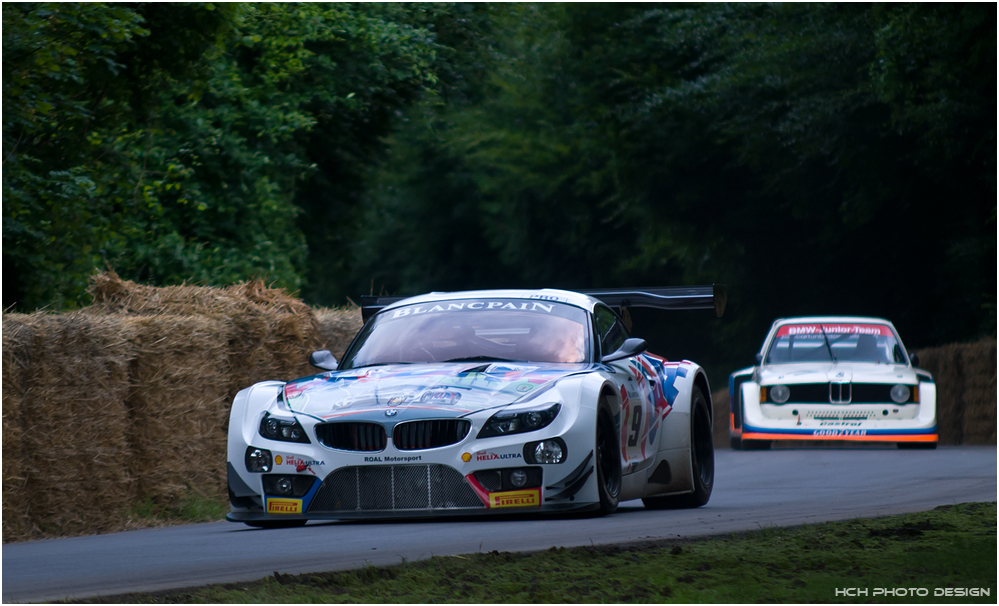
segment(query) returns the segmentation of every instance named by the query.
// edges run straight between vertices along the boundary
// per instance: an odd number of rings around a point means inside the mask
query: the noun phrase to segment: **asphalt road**
[[[367,564],[382,565],[443,555],[488,551],[530,551],[558,547],[701,536],[756,529],[927,510],[942,504],[997,500],[997,451],[995,446],[942,447],[933,451],[903,451],[885,448],[829,449],[780,449],[758,452],[716,451],[716,484],[710,503],[696,510],[645,511],[640,501],[625,502],[614,515],[602,518],[525,518],[377,523],[349,522],[315,523],[296,529],[261,530],[226,522],[141,530],[108,535],[7,544],[2,549],[3,602],[34,602],[252,580],[279,572],[293,574],[351,568]]]

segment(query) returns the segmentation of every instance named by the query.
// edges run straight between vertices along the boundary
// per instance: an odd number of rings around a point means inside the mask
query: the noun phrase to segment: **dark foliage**
[[[661,354],[695,358],[723,370],[747,362],[770,322],[778,316],[820,313],[876,314],[894,320],[911,347],[968,339],[996,331],[996,20],[995,5],[693,4],[411,4],[407,5],[7,4],[3,5],[4,145],[3,233],[4,305],[70,307],[81,303],[88,274],[108,263],[125,277],[161,284],[191,281],[223,285],[255,275],[301,292],[309,303],[338,304],[357,294],[514,286],[575,288],[725,282],[731,291],[728,317],[635,315]]]

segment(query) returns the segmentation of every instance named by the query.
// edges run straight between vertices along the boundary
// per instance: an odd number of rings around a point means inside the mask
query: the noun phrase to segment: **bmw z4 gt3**
[[[647,352],[645,340],[632,338],[623,318],[611,308],[631,304],[672,309],[721,307],[710,286],[690,289],[649,289],[633,292],[602,291],[594,296],[559,290],[502,290],[431,294],[400,300],[380,298],[365,306],[366,323],[338,363],[328,351],[314,353],[309,361],[327,372],[286,382],[266,381],[238,392],[231,409],[228,443],[229,520],[259,527],[304,524],[306,520],[582,510],[611,513],[621,500],[642,498],[648,507],[699,506],[709,501],[714,477],[710,392],[705,372],[691,361],[671,362]]]

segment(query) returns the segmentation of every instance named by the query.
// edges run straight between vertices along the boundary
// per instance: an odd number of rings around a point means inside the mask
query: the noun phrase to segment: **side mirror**
[[[919,365],[919,358],[917,354],[915,353],[910,353],[909,356],[909,360],[912,366],[915,367]]]
[[[309,363],[313,366],[325,370],[332,371],[338,369],[338,360],[327,350],[322,350],[311,353],[309,357]]]
[[[762,353],[756,353],[755,355],[755,359],[756,365],[761,365],[763,361],[763,358]]]
[[[630,338],[625,340],[619,349],[603,357],[600,362],[606,363],[634,356],[646,351],[648,346],[644,339],[636,338]]]

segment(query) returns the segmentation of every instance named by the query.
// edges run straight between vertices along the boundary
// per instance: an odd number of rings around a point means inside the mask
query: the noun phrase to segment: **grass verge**
[[[229,509],[229,503],[216,501],[191,490],[175,502],[168,505],[161,505],[154,503],[151,497],[129,508],[129,517],[132,522],[132,526],[141,527],[194,523],[223,520]]]
[[[278,574],[260,581],[153,593],[110,596],[87,601],[93,603],[599,603],[750,603],[769,602],[996,603],[996,502],[944,506],[928,512],[785,528],[776,527],[700,540],[552,550],[534,553],[487,553],[440,557],[388,567],[367,567],[346,571],[294,576]],[[960,589],[980,591],[988,595],[957,595]],[[844,589],[865,590],[867,595],[843,595]]]

